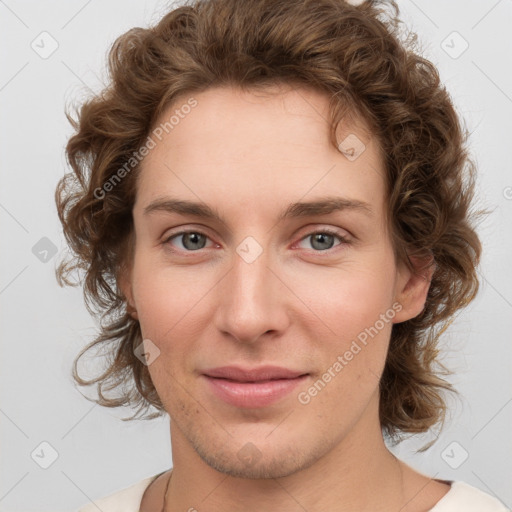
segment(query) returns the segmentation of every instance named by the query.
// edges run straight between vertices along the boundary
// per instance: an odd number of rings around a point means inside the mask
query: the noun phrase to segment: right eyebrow
[[[216,220],[225,224],[225,220],[221,216],[218,211],[203,203],[186,200],[180,200],[166,197],[157,199],[145,207],[143,213],[147,215],[153,212],[160,211],[171,213],[176,213],[184,215],[189,215]]]

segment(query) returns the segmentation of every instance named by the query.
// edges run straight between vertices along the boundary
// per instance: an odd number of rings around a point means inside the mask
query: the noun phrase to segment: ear
[[[410,270],[404,262],[398,267],[395,289],[395,301],[402,305],[402,309],[394,316],[393,323],[399,323],[416,317],[423,311],[433,275],[436,269],[436,265],[433,256],[423,257],[410,256],[409,258],[415,270]]]
[[[138,316],[133,295],[132,283],[131,278],[131,273],[129,269],[123,268],[120,272],[118,276],[118,284],[120,289],[126,300],[127,305],[126,308],[131,317],[138,320]]]

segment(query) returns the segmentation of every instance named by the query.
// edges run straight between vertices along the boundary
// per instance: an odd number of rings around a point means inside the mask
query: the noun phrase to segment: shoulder
[[[487,493],[462,481],[453,481],[449,492],[432,508],[430,512],[457,512],[461,510],[465,512],[510,512],[501,501]]]
[[[116,492],[97,499],[81,507],[75,512],[98,512],[99,509],[103,512],[138,512],[145,491],[154,480],[159,477],[162,473],[147,477],[127,487],[122,488]]]

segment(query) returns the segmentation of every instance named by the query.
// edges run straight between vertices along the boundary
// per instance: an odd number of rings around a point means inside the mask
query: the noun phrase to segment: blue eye
[[[315,250],[317,252],[331,250],[334,246],[334,240],[337,238],[341,243],[337,245],[341,245],[349,241],[343,237],[339,234],[330,230],[323,230],[308,234],[307,236],[301,239],[301,242],[305,240],[311,240],[311,245]]]
[[[181,241],[183,250],[184,248],[187,252],[199,250],[204,248],[206,240],[208,237],[204,234],[200,232],[196,231],[184,231],[173,235],[166,239],[163,243],[169,243],[175,238]]]
[[[164,240],[164,245],[168,244],[179,251],[192,252],[206,248],[206,243],[209,238],[207,235],[199,231],[194,231],[183,231],[173,234]],[[338,233],[325,228],[324,230],[312,232],[301,239],[300,242],[310,239],[310,242],[315,252],[323,252],[335,248],[334,242],[336,238],[340,241],[339,245],[349,244],[349,241]],[[171,241],[175,239],[181,241],[181,247],[176,247]]]

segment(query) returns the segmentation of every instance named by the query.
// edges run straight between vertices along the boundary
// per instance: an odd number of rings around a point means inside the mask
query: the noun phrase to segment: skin
[[[328,142],[328,97],[308,89],[276,87],[264,94],[219,86],[192,96],[199,102],[156,146],[143,161],[133,213],[136,237],[134,257],[120,284],[145,337],[161,352],[147,368],[170,419],[173,465],[166,511],[195,510],[219,511],[310,510],[419,512],[429,510],[450,489],[447,483],[422,475],[395,458],[385,446],[379,422],[379,380],[385,364],[392,324],[416,317],[423,309],[432,274],[416,275],[396,262],[385,221],[385,189],[383,160],[378,147],[361,120],[339,127],[339,142],[352,132],[367,146],[364,152],[353,162]],[[258,409],[236,408],[213,395],[200,374],[201,370],[230,364],[250,367],[273,364],[310,373],[305,384],[271,406]],[[307,405],[296,398],[324,374],[365,328],[369,328],[397,302],[402,308]],[[277,221],[287,204],[334,195],[365,201],[371,207],[371,216],[355,210]],[[208,219],[161,211],[144,214],[144,208],[157,198],[170,197],[203,202],[219,210],[227,225]],[[142,512],[161,511],[169,471],[147,488],[141,507]],[[235,250],[248,235],[255,239],[263,251],[250,265]],[[320,250],[311,235],[329,228],[348,240],[327,239]],[[255,448],[252,464],[237,455],[249,441]],[[174,234],[189,229],[207,235],[198,241]],[[166,119],[188,98],[176,102],[162,118]]]

